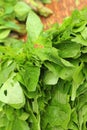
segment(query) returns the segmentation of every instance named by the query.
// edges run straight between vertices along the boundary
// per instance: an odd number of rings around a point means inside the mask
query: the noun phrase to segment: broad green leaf
[[[58,50],[56,48],[52,47],[49,47],[45,48],[35,48],[34,51],[34,55],[38,56],[38,58],[42,61],[49,61],[57,64],[61,66],[67,66],[74,67],[73,64],[72,64],[68,61],[64,59],[63,60],[60,56],[59,58]]]
[[[12,78],[15,78],[13,76],[11,77],[4,83],[0,89],[0,101],[1,101],[14,107],[15,108],[19,108],[23,107],[25,103],[25,99],[24,96],[23,91],[19,83],[19,82]]]
[[[30,11],[28,15],[27,22],[26,23],[26,27],[28,35],[28,37],[32,40],[30,41],[34,41],[37,40],[39,36],[43,29],[43,24],[41,22],[39,17],[32,11]]]
[[[24,82],[24,84],[29,92],[35,91],[39,80],[40,72],[40,67],[39,67],[32,65],[27,65],[26,67],[25,65],[25,69],[22,74],[22,75]]]
[[[62,126],[62,128],[66,129],[70,119],[70,112],[71,114],[70,110],[70,106],[67,104],[62,104],[58,103],[58,105],[54,106],[51,105],[47,107],[49,108],[46,109],[46,112],[44,116],[44,123],[49,123],[51,127],[58,126]]]
[[[70,85],[66,84],[67,85],[67,89],[65,85],[64,87],[64,82],[62,81],[58,83],[60,84],[59,85],[57,84],[55,89],[56,90],[52,91],[53,96],[52,94],[52,99],[50,104],[48,104],[48,106],[46,110],[46,113],[44,113],[44,118],[43,122],[45,126],[46,125],[49,123],[51,127],[61,126],[62,128],[66,129],[68,124],[70,120],[71,110],[70,106],[68,102],[68,96],[67,94],[69,90],[69,86]]]
[[[70,80],[68,81],[72,80],[72,76],[74,71],[74,68],[66,67],[64,67],[60,69],[59,73],[59,77],[64,80]]]
[[[80,54],[80,44],[74,43],[75,42],[71,42],[69,43],[59,44],[58,48],[59,50],[59,55],[63,58],[69,58],[74,57],[78,55],[79,52]]]

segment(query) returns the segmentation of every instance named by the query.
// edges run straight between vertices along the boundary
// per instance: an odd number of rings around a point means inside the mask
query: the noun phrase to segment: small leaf
[[[64,59],[60,58],[61,62],[67,67],[74,67],[74,65],[68,61]]]
[[[82,37],[86,40],[87,40],[87,26],[81,33]]]
[[[7,37],[9,34],[11,30],[9,29],[5,30],[0,30],[0,40],[1,40]]]
[[[16,16],[19,20],[24,21],[26,18],[28,14],[31,9],[25,2],[20,1],[18,2],[17,3],[14,7],[14,9]]]
[[[24,121],[28,119],[29,115],[28,113],[24,112],[20,115],[22,116],[19,116],[20,121],[21,120],[25,120]]]
[[[48,85],[55,85],[57,82],[59,77],[57,75],[50,71],[46,71],[44,77],[43,82]]]
[[[0,66],[0,86],[7,80],[11,72],[15,69],[16,65],[16,63],[10,60],[8,61],[3,63],[2,61],[2,64]],[[5,50],[4,49],[4,51],[5,51]]]
[[[40,72],[40,68],[36,66],[35,66],[27,65],[29,66],[25,66],[25,72],[22,73],[23,81],[24,79],[24,84],[29,92],[35,91],[39,80]]]
[[[30,11],[27,19],[26,26],[27,31],[28,35],[31,40],[31,41],[35,41],[39,36],[43,29],[43,24],[41,22],[39,17],[32,11]]]
[[[23,120],[16,119],[14,122],[12,130],[30,130],[30,129],[26,121],[21,121]]]

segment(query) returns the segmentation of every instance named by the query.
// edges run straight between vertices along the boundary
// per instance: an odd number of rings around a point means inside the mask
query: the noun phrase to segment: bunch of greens
[[[1,42],[10,35],[13,37],[19,38],[21,35],[25,35],[26,34],[25,23],[29,12],[32,11],[31,5],[32,7],[32,4],[36,11],[37,12],[42,15],[46,16],[51,15],[49,14],[53,12],[51,11],[47,8],[46,9],[43,5],[42,6],[40,2],[40,4],[32,3],[29,4],[27,1],[28,0],[14,0],[16,1],[12,0],[0,0],[0,42]],[[29,1],[32,2],[32,0]]]
[[[1,8],[1,13],[0,17],[2,18],[0,21],[0,130],[86,130],[87,128],[87,93],[87,48],[87,7],[81,11],[75,10],[71,17],[65,19],[61,25],[55,24],[53,27],[46,31],[43,31],[43,26],[38,16],[31,10],[26,6],[25,10],[28,9],[28,11],[24,11],[27,13],[22,14],[13,9],[11,5],[15,5],[16,1],[11,3],[11,1],[3,0],[7,2],[1,2],[5,10],[5,14],[3,8]],[[21,21],[25,19],[24,29],[27,34],[27,38],[26,42],[13,36],[12,33],[16,30],[17,34],[21,27],[13,21],[14,16]],[[10,10],[7,9],[8,5]],[[20,31],[22,33],[24,31]]]

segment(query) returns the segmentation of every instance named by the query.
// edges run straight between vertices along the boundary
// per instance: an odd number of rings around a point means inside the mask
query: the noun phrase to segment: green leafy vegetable
[[[87,68],[87,16],[87,8],[80,11],[75,10],[70,17],[66,18],[61,25],[56,24],[48,30],[44,31],[43,29],[43,25],[40,20],[40,19],[28,6],[24,1],[13,1],[5,0],[0,2],[1,5],[0,10],[0,56],[0,130],[87,130]],[[24,34],[28,35],[26,40],[20,38]],[[20,12],[23,10],[23,13]]]
[[[43,26],[40,20],[36,14],[34,12],[30,11],[28,16],[26,24],[26,28],[28,33],[28,35],[31,40],[32,41],[33,41],[37,40],[38,36],[39,36],[43,29]]]
[[[15,108],[19,108],[23,106],[25,102],[25,98],[24,97],[23,92],[19,83],[20,82],[14,81],[16,80],[12,78],[15,78],[12,76],[9,78],[8,79],[2,86],[0,90],[0,101],[1,101],[7,104],[11,105]],[[16,92],[16,96],[15,94]]]

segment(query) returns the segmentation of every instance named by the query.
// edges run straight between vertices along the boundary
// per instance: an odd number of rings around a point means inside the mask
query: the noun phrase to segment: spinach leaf
[[[14,107],[15,108],[22,108],[20,107],[24,106],[25,102],[25,100],[24,96],[23,91],[19,83],[20,82],[15,81],[14,76],[16,75],[14,75],[9,78],[8,79],[2,86],[0,90],[0,101],[1,101]],[[15,94],[16,92],[16,96]]]
[[[28,17],[26,23],[26,27],[28,36],[31,40],[32,42],[36,40],[37,40],[37,39],[42,31],[43,29],[43,25],[40,20],[40,19],[34,12],[30,11],[28,15]]]
[[[87,128],[87,75],[87,26],[87,8],[80,11],[75,10],[70,17],[66,18],[61,25],[56,24],[48,30],[44,31],[43,26],[40,19],[31,9],[24,1],[18,1],[0,0],[1,7],[0,8],[0,54],[0,130],[46,130],[86,130]],[[25,33],[27,36],[26,40],[23,39]]]

